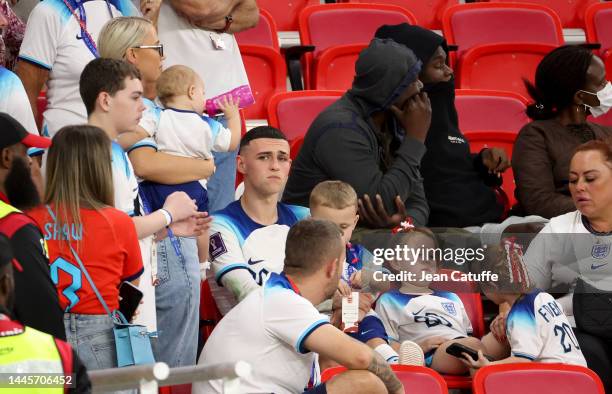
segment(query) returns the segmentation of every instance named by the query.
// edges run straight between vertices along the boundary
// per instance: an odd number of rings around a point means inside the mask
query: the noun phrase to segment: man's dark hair
[[[294,274],[308,276],[317,272],[321,267],[324,264],[335,258],[339,258],[342,252],[342,233],[337,225],[330,221],[324,220],[306,219],[298,222],[290,228],[287,237],[285,250],[284,271],[288,274]]]
[[[281,139],[287,141],[286,136],[278,129],[271,126],[259,126],[252,129],[245,134],[242,138],[240,142],[240,151],[242,151],[243,147],[248,145],[252,141],[256,139],[264,138],[277,139]]]
[[[105,92],[112,95],[125,88],[125,78],[137,79],[141,79],[141,75],[138,69],[134,66],[122,60],[111,59],[107,58],[97,58],[87,64],[81,74],[79,82],[80,95],[85,105],[88,116],[95,110],[95,104],[98,97],[101,92]]]
[[[559,112],[572,105],[575,93],[585,87],[587,80],[587,72],[594,55],[590,50],[580,46],[572,45],[566,45],[554,49],[543,58],[536,69],[535,80],[535,85],[524,81],[530,95],[534,101],[527,109],[527,114],[531,119],[541,120],[554,118]]]

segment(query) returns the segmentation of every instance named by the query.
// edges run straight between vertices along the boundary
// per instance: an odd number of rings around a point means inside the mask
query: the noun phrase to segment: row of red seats
[[[451,52],[451,62],[456,70],[457,86],[461,88],[513,91],[527,97],[523,79],[532,79],[536,67],[543,56],[555,47],[564,43],[561,23],[558,15],[548,7],[530,4],[475,3],[451,6],[444,12],[443,31],[449,43],[457,46],[457,52]],[[303,64],[304,82],[308,89],[345,90],[349,88],[354,74],[354,63],[360,51],[372,38],[376,29],[382,24],[417,23],[417,19],[408,11],[398,6],[373,4],[325,4],[306,7],[299,14],[299,27],[302,44],[314,46],[314,52],[304,54]],[[237,35],[241,50],[257,103],[246,111],[247,119],[266,118],[266,102],[272,94],[286,90],[287,68],[279,50],[276,26],[273,17],[262,8],[261,22],[256,29],[246,31]],[[592,4],[586,12],[588,42],[601,44],[601,50],[597,53],[605,59],[608,71],[612,76],[612,56],[607,56],[612,47],[612,2]]]
[[[590,394],[606,394],[603,385],[599,377],[592,371],[586,367],[563,364],[522,363],[489,366],[479,369],[469,387],[474,394],[573,394],[577,393]],[[398,365],[392,365],[393,370],[398,378],[402,381],[406,393],[415,394],[447,394],[451,388],[441,376],[430,368],[416,366]],[[322,381],[326,382],[334,376],[346,370],[344,367],[333,367],[322,372]]]
[[[431,29],[439,30],[442,26],[442,17],[446,9],[453,5],[460,4],[459,0],[374,0],[338,0],[337,3],[371,3],[388,4],[400,6],[408,10],[415,15],[422,26]],[[571,1],[565,0],[480,0],[480,2],[505,2],[538,4],[548,6],[558,14],[564,28],[585,28],[584,20],[586,7],[601,0],[575,0]],[[258,0],[259,6],[273,16],[280,31],[291,31],[298,30],[298,21],[301,10],[307,6],[319,4],[320,0],[294,0],[290,1],[268,0]]]

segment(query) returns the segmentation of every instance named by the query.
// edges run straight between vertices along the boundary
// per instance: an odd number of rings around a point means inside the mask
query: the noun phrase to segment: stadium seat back
[[[555,48],[555,46],[542,44],[491,44],[477,46],[465,52],[458,65],[458,86],[463,89],[478,89],[495,90],[515,92],[525,97],[529,96],[524,80],[533,81],[536,69],[543,57]]]
[[[470,145],[471,152],[476,153],[480,152],[483,148],[498,147],[505,150],[508,158],[512,158],[513,147],[517,134],[504,131],[465,131],[464,134]],[[503,181],[502,187],[510,200],[511,206],[515,205],[517,201],[514,195],[515,186],[512,168],[508,168],[502,175]]]
[[[552,9],[538,4],[492,3],[472,3],[470,4],[460,4],[448,8],[443,17],[443,32],[449,43],[458,45],[457,54],[460,58],[468,50],[478,45],[498,43],[539,43],[553,45],[563,45],[563,31],[559,18]]]
[[[460,130],[482,131],[483,130],[505,130],[516,133],[526,124],[530,121],[525,112],[528,103],[527,99],[515,93],[501,91],[458,89],[456,92],[455,104],[458,114]]]
[[[401,365],[391,365],[392,370],[394,371],[399,380],[403,383],[404,387],[405,393],[416,394],[444,394],[448,393],[448,388],[443,378],[436,372],[429,368],[417,366]],[[326,382],[335,376],[345,371],[346,367],[333,367],[323,371],[321,377],[322,382]]]
[[[600,52],[603,58],[609,58],[612,51],[612,2],[606,2],[604,3],[596,3],[588,7],[585,17],[586,33],[587,41],[593,43],[600,43],[601,45]],[[607,75],[610,79],[610,74]]]
[[[268,123],[272,126],[281,129],[288,139],[291,141],[299,137],[303,137],[313,121],[324,109],[339,99],[343,92],[339,91],[294,91],[290,92],[278,93],[271,98],[268,104]]]
[[[254,45],[270,47],[278,51],[280,50],[279,47],[278,32],[276,24],[272,16],[264,9],[259,9],[260,14],[259,21],[256,27],[249,29],[243,31],[235,34],[236,39],[239,45]]]
[[[46,92],[40,92],[39,96],[37,98],[37,109],[38,113],[36,119],[35,119],[38,129],[42,132],[43,119],[43,115],[46,110],[48,103],[47,97],[46,96]]]
[[[293,161],[294,160],[296,159],[302,146],[304,141],[304,138],[305,137],[301,136],[291,141],[290,148],[290,157]]]
[[[604,389],[600,379],[594,372],[585,367],[563,364],[527,363],[519,363],[517,364],[506,364],[489,366],[479,369],[473,380],[473,394],[480,394],[573,394],[577,393],[586,394],[604,394]]]
[[[397,24],[405,22],[416,25],[416,19],[410,12],[398,6],[373,4],[322,4],[307,7],[301,12],[299,25],[302,44],[315,46],[314,56],[316,57],[324,50],[333,46],[352,44],[368,44],[374,36],[376,29],[385,24]]]
[[[266,10],[273,18],[279,31],[298,31],[298,17],[302,9],[309,5],[319,4],[320,0],[293,0],[289,1],[269,0],[256,0],[260,10]]]
[[[430,0],[426,1],[420,0],[348,0],[349,3],[369,3],[388,4],[400,6],[413,13],[419,22],[419,25],[427,29],[440,30],[442,29],[442,17],[445,10],[449,7],[453,5],[459,4],[459,0]]]
[[[248,119],[265,119],[267,116],[267,103],[270,97],[275,93],[286,90],[286,69],[284,61],[279,52],[269,47],[246,45],[241,45],[240,50],[251,88],[255,99],[255,103],[245,109],[245,117]]]
[[[314,80],[316,90],[337,90],[346,91],[351,87],[355,74],[355,64],[360,52],[367,46],[363,44],[356,44],[354,45],[344,45],[329,48],[322,52],[316,62]]]
[[[564,28],[579,28],[584,29],[584,23],[585,11],[590,4],[598,3],[601,0],[488,0],[489,2],[494,3],[504,2],[505,3],[523,3],[538,4],[550,7],[552,9],[556,12],[559,17]]]

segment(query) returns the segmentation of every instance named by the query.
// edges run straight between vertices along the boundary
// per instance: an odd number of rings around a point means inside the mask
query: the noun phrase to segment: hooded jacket
[[[472,154],[467,140],[459,129],[457,112],[455,106],[455,90],[454,79],[449,81],[425,85],[424,89],[428,94],[432,109],[432,122],[425,143],[427,150],[421,164],[421,172],[423,176],[426,195],[430,208],[429,227],[464,227],[499,221],[503,210],[502,206],[498,205],[492,186],[501,185],[501,179],[488,174],[487,168],[483,165],[481,154]],[[448,48],[443,37],[427,29],[406,24],[384,25],[376,31],[376,37],[394,40],[410,48],[426,67],[439,45],[448,53]]]
[[[367,193],[372,199],[376,194],[380,195],[389,214],[396,213],[395,198],[397,194],[404,201],[409,215],[420,225],[426,225],[429,212],[419,168],[421,160],[425,152],[425,146],[419,141],[408,136],[389,111],[382,131],[372,122],[372,115],[377,112],[387,111],[411,83],[416,80],[422,64],[409,49],[390,40],[375,39],[360,54],[356,64],[356,74],[352,87],[337,101],[320,113],[309,128],[300,151],[292,166],[282,201],[308,207],[310,191],[319,183],[326,180],[340,180],[352,185],[360,198]]]

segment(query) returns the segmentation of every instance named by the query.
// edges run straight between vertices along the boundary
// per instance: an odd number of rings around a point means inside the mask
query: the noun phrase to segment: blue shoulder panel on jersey
[[[456,293],[445,291],[437,291],[437,290],[432,293],[432,295],[447,299],[458,303],[462,303],[461,299],[459,297]]]
[[[232,231],[236,236],[241,247],[242,247],[246,238],[250,232],[246,232],[240,221],[236,221],[234,216],[230,216],[224,209],[213,214],[212,216],[215,223],[228,229]]]
[[[72,17],[72,13],[64,3],[63,0],[47,0],[41,2],[41,6],[47,6],[54,10],[61,18],[61,22],[66,23],[69,18]],[[78,5],[75,0],[69,0],[70,5],[75,9],[78,9]]]
[[[209,125],[211,132],[213,144],[215,141],[223,126],[221,123],[210,117],[205,115],[202,115],[201,117],[203,121],[207,123]]]
[[[396,290],[392,290],[382,294],[376,303],[380,303],[390,305],[398,309],[404,308],[413,298],[420,297],[420,295],[412,295],[404,294]]]
[[[18,58],[27,62],[46,69],[49,71],[53,70],[52,69],[52,67],[40,61],[25,55],[19,55]]]
[[[304,343],[308,336],[318,328],[326,324],[330,324],[328,320],[322,319],[310,325],[300,336],[296,344],[295,348],[299,353],[304,354],[311,351],[304,347]]]
[[[291,205],[287,204],[279,203],[279,207],[281,206],[283,207],[278,209],[288,209],[292,213],[295,218],[291,224],[285,223],[280,223],[280,216],[279,219],[279,224],[287,224],[291,226],[296,222],[303,219],[310,217],[310,212],[309,208],[297,205]]]
[[[155,151],[159,151],[156,143],[153,139],[149,137],[150,138],[145,138],[139,141],[130,147],[127,151],[127,153],[129,153],[136,149],[145,147],[149,147],[155,149]]]
[[[535,298],[542,292],[537,289],[525,295],[514,303],[507,317],[507,328],[511,325],[524,327],[529,329],[530,328],[536,328],[536,323],[534,307]]]
[[[124,151],[121,146],[117,143],[113,141],[111,144],[112,146],[112,161],[113,165],[119,165],[125,172],[127,177],[130,178],[132,175],[126,153]]]

